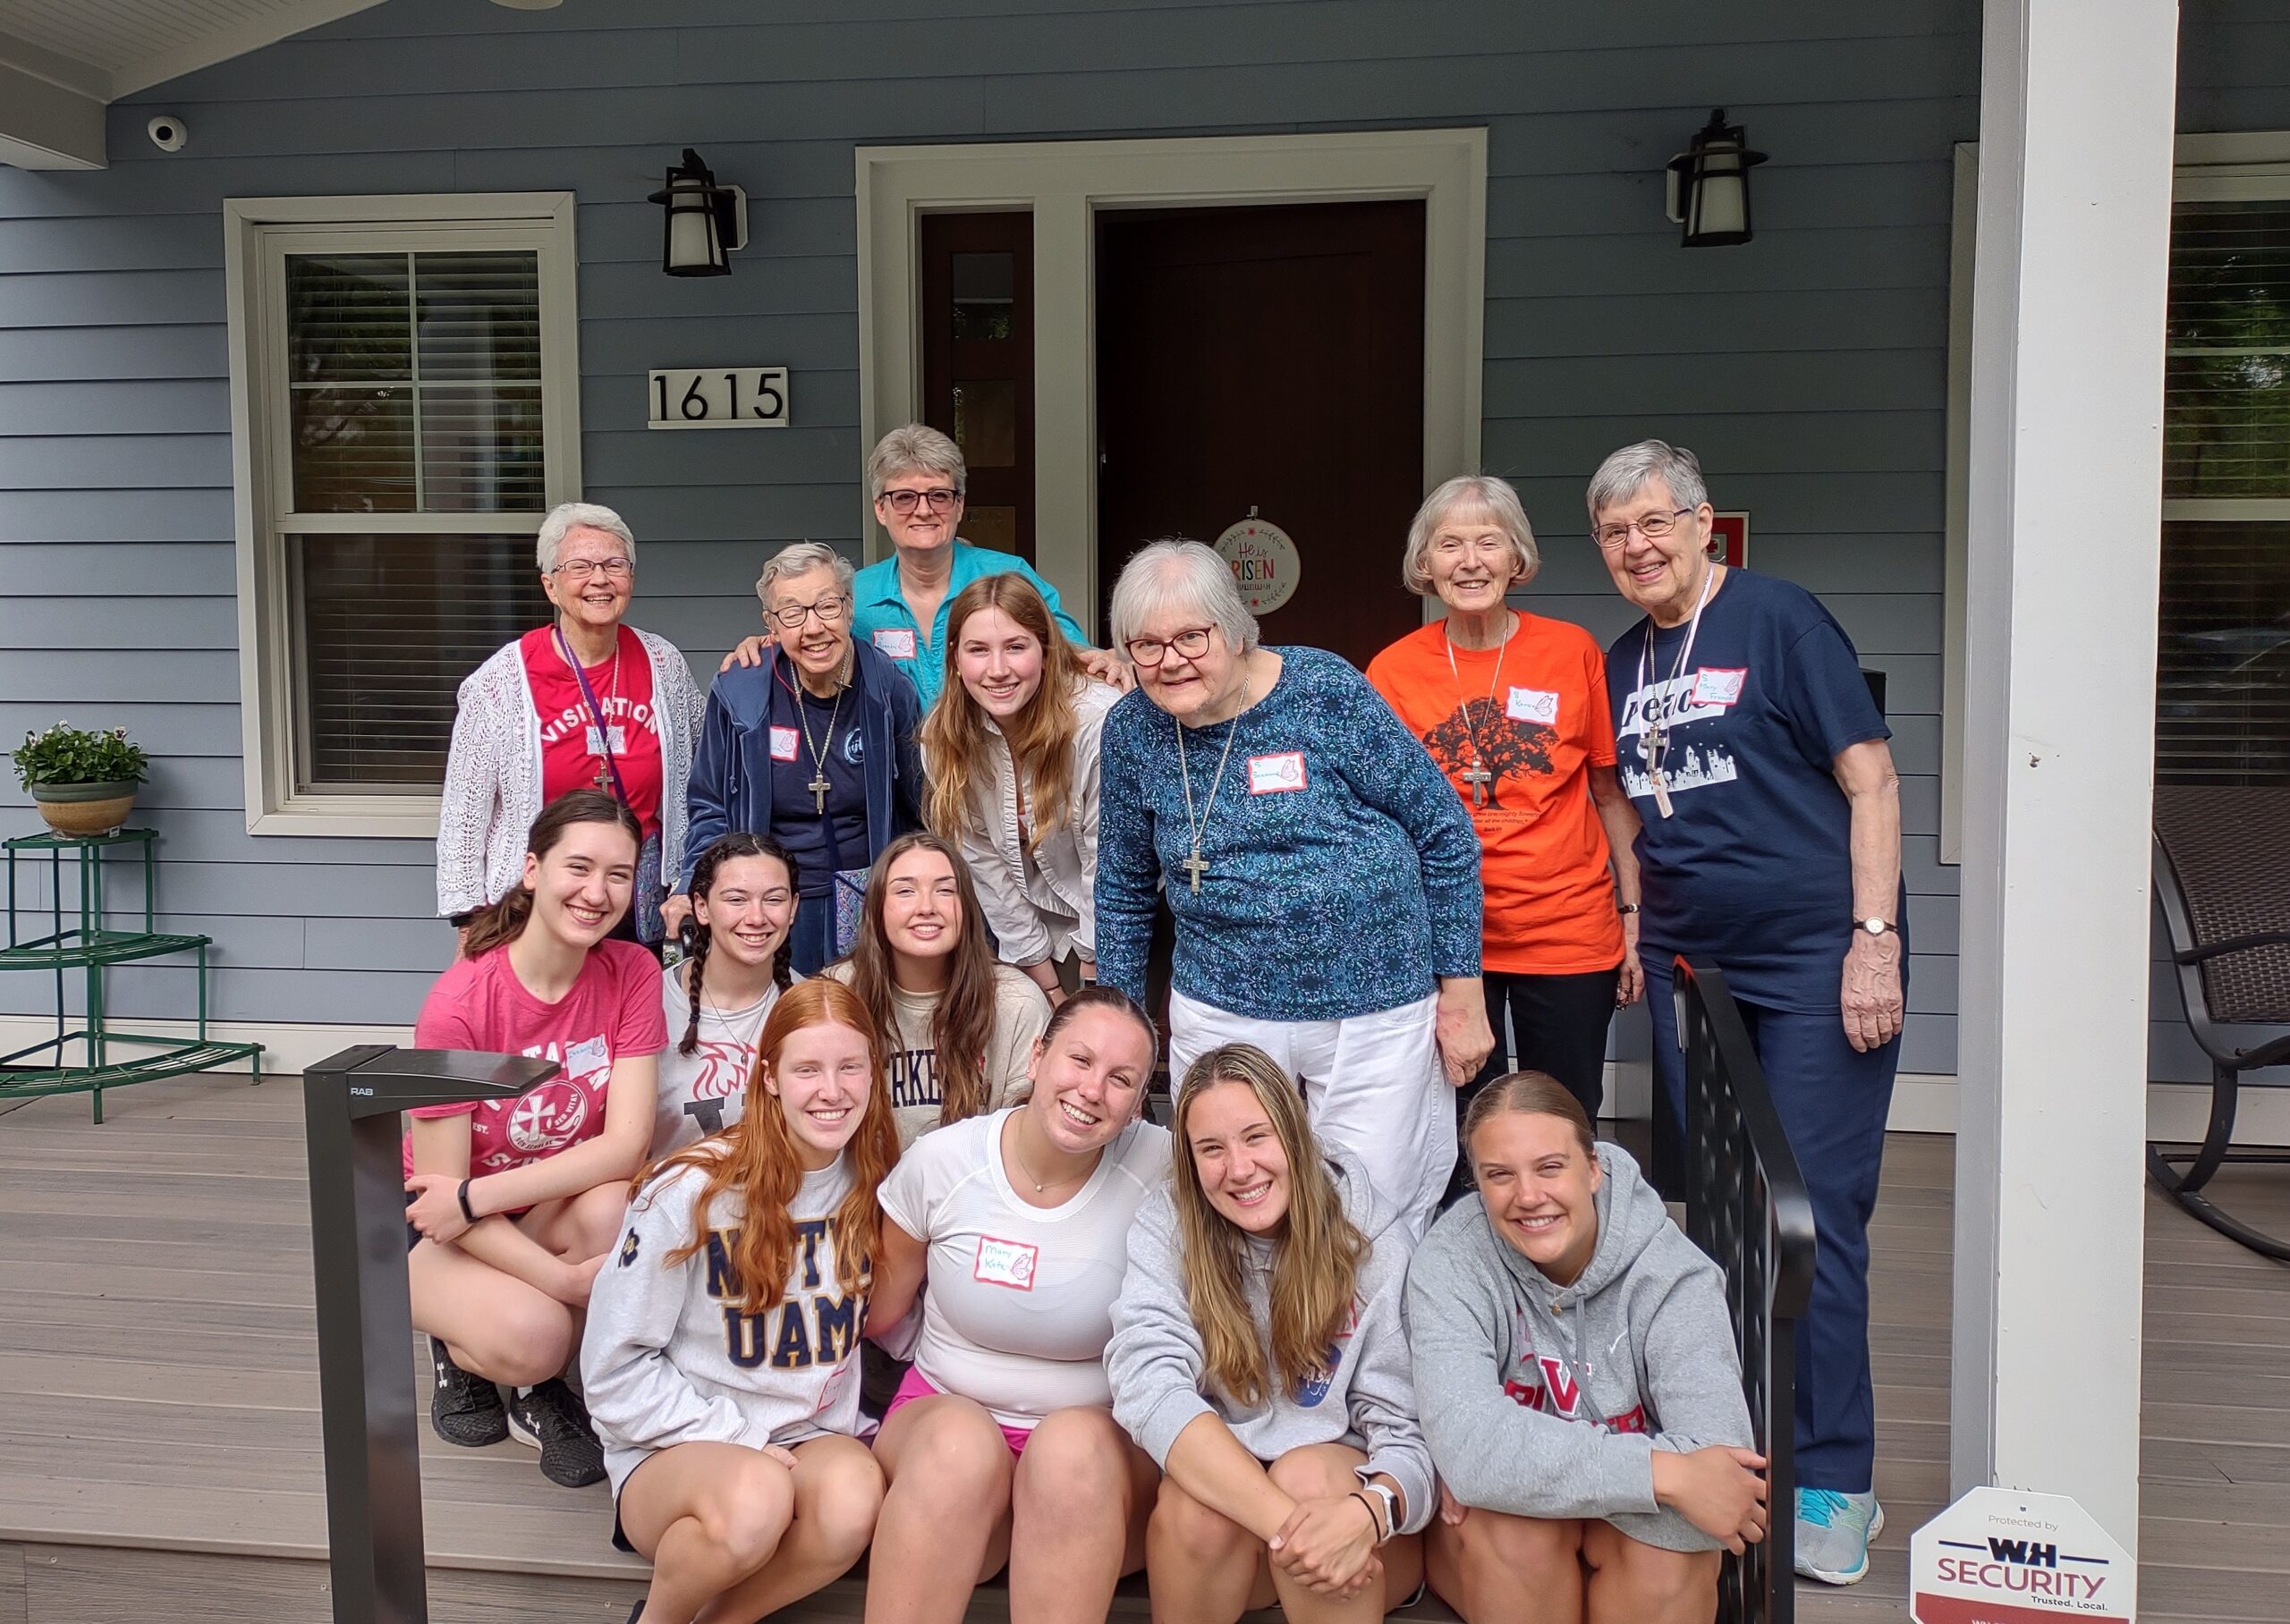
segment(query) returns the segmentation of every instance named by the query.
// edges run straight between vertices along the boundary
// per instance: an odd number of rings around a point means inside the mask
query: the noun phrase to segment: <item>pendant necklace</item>
[[[617,699],[622,653],[616,626],[611,670],[604,697],[605,705],[598,707],[597,745],[599,760],[592,777],[593,787],[598,791],[611,792],[614,787],[609,764],[612,754],[608,715],[610,702]],[[579,666],[567,640],[560,629],[558,635],[560,647],[568,665],[573,668],[577,682],[581,681],[582,668]]]
[[[826,775],[824,766],[843,698],[847,691],[848,681],[839,673],[836,695],[822,739],[814,745],[810,732],[805,696],[793,685],[789,685],[806,748],[810,755],[814,767],[814,778],[803,787],[814,796],[816,816],[824,816],[826,798],[832,787]]]
[[[1494,775],[1486,768],[1478,732],[1478,723],[1463,691],[1453,639],[1443,620],[1443,641],[1455,685],[1472,757],[1460,777],[1470,785],[1472,805],[1479,808],[1487,805],[1487,788]],[[1496,647],[1497,655],[1486,700],[1486,714],[1492,715],[1494,698],[1513,629],[1506,626]],[[1505,610],[1506,622],[1510,612]]]
[[[1641,649],[1636,687],[1646,695],[1644,723],[1640,748],[1659,816],[1666,819],[1673,816],[1674,808],[1664,767],[1667,747],[1667,701],[1647,690],[1648,674],[1656,629],[1650,615],[1647,634]],[[1717,580],[1720,566],[1711,564],[1706,569],[1704,581],[1687,630],[1664,687],[1676,683],[1691,656],[1700,619]]]
[[[1095,1171],[1095,1164],[1086,1172],[1051,1181],[1046,1181],[1035,1179],[1015,1141],[1023,1135],[1018,1118],[1014,1116],[1009,1129],[1011,1139],[1008,1148],[1009,1158],[1016,1163],[1020,1173],[1030,1185],[1035,1194],[1041,1195],[1053,1183],[1059,1185],[1081,1181]]]
[[[1202,835],[1215,802],[1223,774],[1237,734],[1239,715],[1248,707],[1248,674],[1244,665],[1239,706],[1229,722],[1227,737],[1206,802],[1196,819],[1184,742],[1185,726],[1181,721],[1176,725],[1181,776],[1187,811],[1191,855],[1179,865],[1189,873],[1191,891],[1197,894],[1209,866],[1200,854]]]

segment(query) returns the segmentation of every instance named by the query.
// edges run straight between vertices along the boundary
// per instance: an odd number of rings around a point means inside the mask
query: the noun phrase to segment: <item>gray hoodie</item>
[[[1336,1179],[1344,1211],[1371,1243],[1358,1273],[1353,1326],[1332,1345],[1333,1371],[1245,1410],[1220,1393],[1206,1394],[1205,1352],[1188,1306],[1172,1187],[1165,1181],[1144,1200],[1130,1233],[1127,1267],[1105,1357],[1116,1419],[1163,1468],[1178,1434],[1199,1415],[1217,1414],[1253,1457],[1268,1464],[1304,1445],[1339,1442],[1361,1450],[1368,1457],[1361,1478],[1387,1473],[1405,1497],[1404,1532],[1425,1527],[1434,1507],[1431,1458],[1417,1419],[1402,1307],[1409,1243],[1399,1214],[1381,1201],[1361,1168],[1332,1155],[1328,1171]],[[1260,1336],[1269,1342],[1269,1290],[1275,1255],[1273,1243],[1251,1241],[1245,1261],[1244,1289]]]
[[[1650,1451],[1688,1452],[1715,1444],[1751,1447],[1751,1432],[1719,1268],[1676,1228],[1626,1151],[1603,1142],[1596,1147],[1606,1174],[1595,1198],[1599,1234],[1591,1261],[1573,1285],[1559,1288],[1498,1235],[1477,1197],[1460,1202],[1433,1226],[1414,1255],[1406,1296],[1414,1376],[1433,1459],[1452,1493],[1464,1505],[1541,1519],[1602,1518],[1641,1543],[1684,1552],[1719,1545],[1674,1511],[1656,1507]]]

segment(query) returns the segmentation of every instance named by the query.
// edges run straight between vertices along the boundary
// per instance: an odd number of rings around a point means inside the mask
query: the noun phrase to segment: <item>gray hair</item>
[[[939,474],[950,478],[958,495],[966,492],[966,463],[955,442],[942,432],[920,423],[909,423],[891,430],[877,444],[865,466],[871,502],[881,500],[889,478],[918,470]]]
[[[552,573],[556,571],[563,543],[571,531],[577,529],[591,529],[609,533],[621,542],[632,563],[637,545],[630,528],[616,512],[603,505],[581,502],[567,502],[555,506],[542,520],[538,532],[536,552],[538,566],[542,573]]]
[[[1595,527],[1600,512],[1627,502],[1652,481],[1659,478],[1682,507],[1699,507],[1709,500],[1698,460],[1691,451],[1650,438],[1616,450],[1602,462],[1588,486],[1587,501],[1591,522]]]
[[[766,562],[754,588],[760,602],[768,609],[772,587],[779,579],[806,575],[822,568],[833,570],[836,588],[848,594],[855,574],[852,564],[839,551],[826,544],[804,539],[785,546]]]
[[[1236,651],[1245,653],[1259,646],[1260,627],[1240,596],[1229,562],[1213,548],[1185,537],[1168,537],[1151,542],[1128,559],[1114,588],[1108,608],[1112,646],[1127,658],[1126,646],[1148,620],[1174,607],[1197,613],[1222,632]]]
[[[1445,481],[1426,498],[1411,524],[1402,565],[1403,583],[1412,593],[1427,597],[1434,593],[1426,562],[1431,544],[1450,512],[1459,508],[1485,510],[1510,538],[1514,561],[1513,587],[1524,585],[1539,572],[1539,556],[1532,529],[1513,486],[1497,477],[1465,474]]]

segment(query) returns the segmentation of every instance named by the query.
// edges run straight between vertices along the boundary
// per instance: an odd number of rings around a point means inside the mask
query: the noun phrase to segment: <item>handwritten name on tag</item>
[[[1252,795],[1303,791],[1309,785],[1304,757],[1301,751],[1293,751],[1248,758],[1249,792]]]
[[[980,1237],[972,1276],[976,1281],[1028,1291],[1033,1289],[1039,1248],[1027,1243]]]
[[[791,762],[797,759],[799,736],[797,728],[773,726],[769,730],[769,754],[772,760]]]
[[[871,635],[872,644],[878,651],[894,659],[912,660],[917,657],[917,639],[914,630],[904,628],[886,628],[875,630]]]
[[[1513,687],[1508,689],[1505,715],[1510,720],[1551,726],[1556,725],[1559,718],[1560,696],[1556,691]]]
[[[1728,706],[1740,701],[1747,675],[1747,669],[1702,668],[1696,672],[1692,692],[1693,704]]]

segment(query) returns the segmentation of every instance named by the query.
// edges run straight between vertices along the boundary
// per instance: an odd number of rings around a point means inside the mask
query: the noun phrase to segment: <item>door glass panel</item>
[[[1012,336],[1015,283],[1015,258],[1009,252],[973,252],[952,254],[953,337],[957,340],[1006,340]]]
[[[954,438],[971,468],[1006,468],[1015,463],[1017,449],[1017,393],[1012,380],[963,380],[954,385]]]
[[[992,505],[988,506],[966,506],[962,529],[963,538],[978,546],[1007,553],[1017,552],[1017,509],[1013,506]]]

